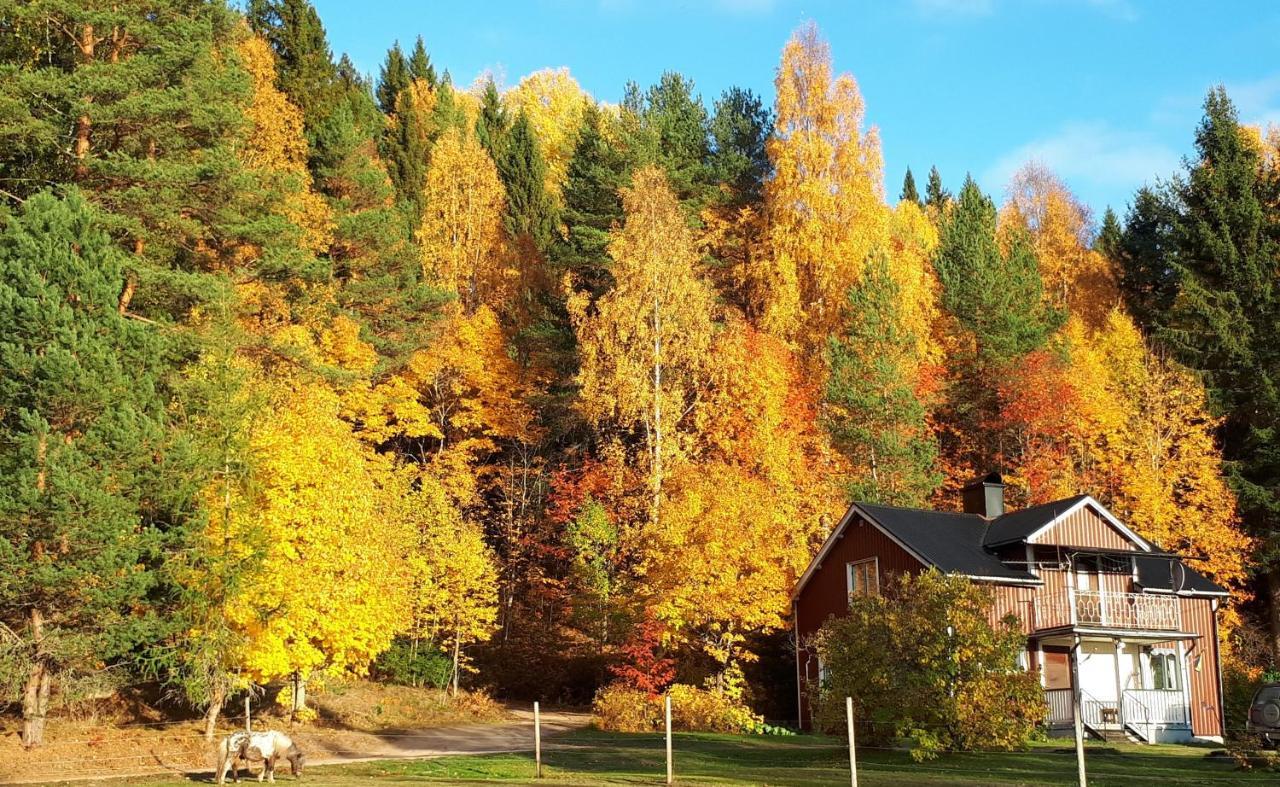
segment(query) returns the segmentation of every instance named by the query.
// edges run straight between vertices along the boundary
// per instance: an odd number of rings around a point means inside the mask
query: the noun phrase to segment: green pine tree
[[[435,70],[426,51],[422,37],[419,35],[415,41],[415,45],[408,62],[408,74],[410,78],[424,81],[433,88],[437,86],[438,82]]]
[[[927,180],[925,204],[940,210],[952,199],[950,193],[944,188],[940,174],[936,166],[932,166]]]
[[[610,284],[608,246],[611,231],[622,223],[623,213],[619,190],[629,179],[629,162],[622,152],[615,149],[602,132],[609,119],[595,106],[589,104],[584,113],[574,153],[569,163],[563,192],[564,204],[562,218],[568,235],[557,244],[552,258],[560,269],[573,272],[585,286],[595,294],[602,294]]]
[[[491,77],[486,83],[481,99],[481,106],[476,122],[475,132],[477,140],[483,145],[495,162],[499,160],[502,154],[502,145],[511,123],[494,81]]]
[[[764,181],[769,172],[769,162],[765,147],[772,130],[772,114],[757,95],[746,89],[731,87],[716,101],[715,112],[709,127],[711,141],[709,166],[714,180],[729,187],[727,198],[736,204],[743,205],[759,202],[762,197]]]
[[[1174,183],[1179,211],[1173,227],[1172,296],[1165,311],[1151,310],[1155,336],[1187,365],[1204,375],[1213,402],[1226,419],[1220,433],[1233,487],[1238,494],[1245,524],[1265,541],[1261,558],[1267,569],[1271,598],[1280,598],[1280,432],[1280,342],[1275,341],[1280,312],[1280,177],[1242,133],[1235,107],[1222,87],[1210,91],[1204,104],[1205,114],[1195,136],[1196,157],[1184,178]],[[1270,604],[1274,653],[1280,653],[1280,604]],[[1132,266],[1134,277],[1151,278],[1150,267]],[[1159,296],[1168,296],[1159,286],[1153,288]]]
[[[411,81],[406,61],[397,41],[388,51],[381,70],[376,90],[376,95],[379,106],[384,114],[391,115],[397,111],[399,96],[409,85]]]
[[[900,194],[900,200],[913,202],[918,205],[922,204],[917,190],[913,174],[910,168],[908,167],[905,174],[902,190]]]
[[[942,305],[974,337],[980,365],[989,368],[997,368],[1044,344],[1065,321],[1065,315],[1043,303],[1043,285],[1030,239],[1022,233],[1013,234],[1008,254],[1002,253],[996,237],[996,208],[971,178],[967,178],[953,208],[943,221],[935,263],[942,289]]]
[[[316,275],[310,261],[291,248],[292,230],[272,209],[280,195],[244,167],[235,152],[244,133],[244,107],[250,97],[250,77],[238,66],[234,44],[243,33],[234,16],[219,1],[196,4],[167,0],[136,4],[36,0],[18,5],[7,18],[10,47],[39,47],[4,65],[0,80],[0,102],[11,113],[0,126],[0,175],[8,192],[21,199],[35,186],[49,182],[78,185],[86,199],[101,210],[100,220],[113,237],[131,252],[119,308],[156,319],[180,319],[195,307],[226,295],[225,281],[209,272],[225,268],[236,249],[251,245],[263,251],[239,266],[241,274],[280,277]],[[117,31],[115,39],[101,31]]]
[[[119,665],[165,630],[158,592],[161,561],[187,519],[191,479],[173,468],[183,468],[182,449],[170,440],[166,427],[167,330],[123,315],[117,305],[128,267],[123,253],[92,220],[93,210],[73,190],[64,201],[42,192],[28,199],[18,214],[3,218],[0,238],[0,394],[0,472],[7,481],[0,488],[0,623],[23,640],[23,744],[40,745],[53,681],[99,672],[103,664]]]
[[[496,165],[507,192],[507,212],[504,221],[508,235],[513,238],[528,236],[539,251],[545,252],[551,243],[556,224],[556,214],[553,200],[545,189],[547,165],[541,153],[531,125],[526,115],[522,113],[517,116],[503,145]]]
[[[916,395],[908,371],[916,366],[916,338],[903,329],[899,313],[900,291],[890,274],[886,254],[873,255],[860,282],[849,293],[847,334],[830,338],[827,349],[830,374],[825,395],[829,406],[826,424],[835,445],[859,472],[848,484],[851,500],[921,507],[943,479],[937,469],[938,444],[926,420],[927,411]]]

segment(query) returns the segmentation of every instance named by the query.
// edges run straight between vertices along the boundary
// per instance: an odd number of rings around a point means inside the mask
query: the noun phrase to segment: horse
[[[262,782],[265,775],[271,783],[275,783],[274,774],[276,762],[281,757],[289,761],[292,772],[296,779],[301,777],[305,758],[303,754],[287,735],[278,731],[252,732],[241,731],[232,734],[223,740],[219,747],[216,780],[219,785],[225,784],[226,772],[230,769],[234,782],[239,782],[238,765],[239,761],[264,763],[257,781]]]

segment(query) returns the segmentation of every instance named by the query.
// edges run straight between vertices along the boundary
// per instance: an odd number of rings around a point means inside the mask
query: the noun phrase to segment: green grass
[[[674,743],[677,784],[824,785],[849,783],[847,751],[836,739],[811,736],[781,738],[678,733]],[[859,757],[860,785],[1025,784],[1075,784],[1075,759],[1068,740],[1037,744],[1028,752],[955,754],[918,764],[901,751],[862,750]],[[584,731],[557,737],[544,748],[544,773],[549,787],[661,784],[664,773],[664,750],[661,735],[629,735]],[[1238,770],[1230,762],[1205,757],[1213,748],[1186,746],[1091,745],[1086,756],[1092,785],[1275,784],[1276,772]],[[303,782],[309,785],[419,785],[527,784],[533,780],[532,754],[503,754],[369,763],[309,768]],[[209,779],[207,775],[190,780],[156,779],[131,781],[151,787],[184,787]],[[284,774],[277,782],[288,786],[293,778]]]

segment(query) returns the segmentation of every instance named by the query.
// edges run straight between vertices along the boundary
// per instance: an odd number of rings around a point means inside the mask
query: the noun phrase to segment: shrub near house
[[[853,697],[860,739],[882,743],[898,738],[910,739],[913,756],[922,759],[948,749],[1010,749],[1025,746],[1044,718],[1045,708],[1038,676],[1020,669],[1018,661],[1026,640],[1013,616],[994,624],[989,620],[991,593],[964,577],[943,574],[934,569],[922,573],[893,575],[881,595],[853,595],[848,616],[830,619],[818,632],[814,644],[823,666],[818,688],[818,724],[831,730],[843,727],[846,697]]]

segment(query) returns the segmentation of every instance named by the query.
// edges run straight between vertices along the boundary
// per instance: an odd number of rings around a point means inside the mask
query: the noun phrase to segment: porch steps
[[[1123,729],[1111,727],[1101,728],[1088,724],[1083,724],[1085,735],[1104,742],[1121,742],[1144,743],[1150,742],[1139,731],[1130,725],[1126,724]]]

